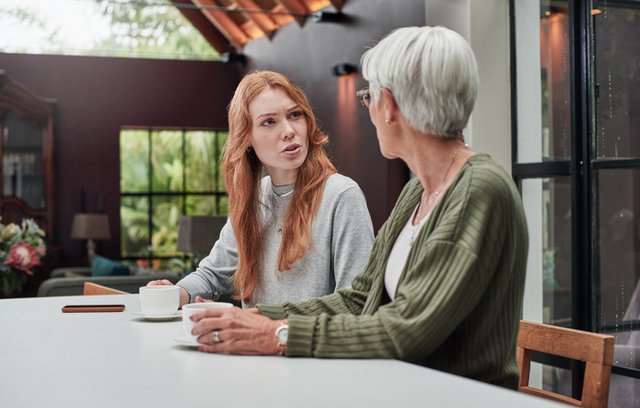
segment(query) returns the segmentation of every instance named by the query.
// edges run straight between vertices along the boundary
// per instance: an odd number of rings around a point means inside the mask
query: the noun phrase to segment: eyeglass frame
[[[368,110],[371,100],[371,93],[369,88],[367,87],[361,89],[356,92],[356,95],[359,99],[361,104],[364,108]]]

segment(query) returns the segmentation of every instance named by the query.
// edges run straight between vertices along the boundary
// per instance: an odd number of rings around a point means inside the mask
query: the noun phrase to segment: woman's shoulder
[[[494,160],[487,154],[480,153],[473,156],[469,159],[469,175],[472,181],[480,186],[485,185],[499,185],[511,188],[516,186],[513,180],[504,168]]]
[[[467,190],[466,197],[474,196],[474,200],[482,200],[495,201],[499,197],[510,200],[515,199],[519,199],[519,193],[516,185],[513,179],[503,167],[486,154],[475,154],[469,161],[467,171],[465,171],[466,181],[463,185],[465,185]]]
[[[331,193],[338,194],[346,190],[356,188],[354,189],[360,190],[359,186],[354,180],[347,176],[338,173],[334,173],[328,177],[325,183],[325,193]]]

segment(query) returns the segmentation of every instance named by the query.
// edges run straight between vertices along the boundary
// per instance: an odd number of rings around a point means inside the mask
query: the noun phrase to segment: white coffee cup
[[[218,308],[229,308],[233,307],[233,304],[224,302],[204,302],[200,303],[193,303],[187,304],[182,307],[182,319],[183,325],[184,335],[190,337],[193,341],[197,341],[197,336],[192,335],[191,332],[196,322],[194,322],[189,318],[194,314],[200,312],[204,310]]]
[[[165,286],[144,286],[139,288],[139,294],[142,314],[149,316],[169,316],[177,314],[180,300],[180,287],[173,285],[167,285]]]

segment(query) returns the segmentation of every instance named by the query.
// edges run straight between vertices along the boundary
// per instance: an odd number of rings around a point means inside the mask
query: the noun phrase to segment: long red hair
[[[312,222],[319,208],[325,182],[330,175],[336,172],[335,168],[328,158],[323,146],[328,143],[328,137],[318,127],[310,104],[302,89],[284,75],[269,71],[258,71],[247,74],[240,82],[229,105],[229,134],[225,147],[223,162],[224,177],[229,199],[229,214],[237,242],[239,263],[233,279],[237,298],[246,301],[251,301],[255,288],[259,283],[263,257],[263,224],[260,215],[260,183],[263,173],[263,165],[250,148],[250,136],[252,121],[249,111],[249,105],[257,95],[267,88],[280,88],[303,110],[307,123],[308,153],[304,162],[298,170],[293,195],[285,213],[282,231],[282,239],[278,259],[278,271],[286,271],[309,250],[312,244],[311,231]]]

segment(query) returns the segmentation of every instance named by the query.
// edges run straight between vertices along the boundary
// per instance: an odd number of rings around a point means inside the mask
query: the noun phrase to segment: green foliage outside
[[[136,258],[175,257],[178,234],[178,223],[182,215],[227,215],[227,200],[220,167],[222,148],[227,136],[226,132],[166,130],[123,130],[120,135],[121,191],[121,249],[123,257]],[[175,259],[170,266],[177,265]],[[155,268],[166,266],[155,264]]]
[[[77,44],[69,43],[62,34],[65,30],[64,24],[74,24],[72,21],[59,25],[53,23],[45,8],[35,6],[31,3],[24,4],[16,3],[0,5],[0,24],[14,24],[27,29],[30,35],[37,36],[38,43],[35,49],[40,53],[69,55],[73,54],[124,57],[205,60],[219,60],[219,55],[173,4],[167,0],[155,0],[151,2],[124,0],[94,0],[96,13],[100,13],[110,26],[109,32],[104,34],[96,32],[86,33],[85,39],[95,38],[90,45],[86,45],[79,51]],[[8,52],[32,52],[29,48],[9,46]],[[77,5],[72,2],[61,2],[60,7],[72,8]]]
[[[219,55],[203,37],[169,1],[135,2],[128,0],[95,0],[99,5],[99,9],[111,22],[111,35],[96,45],[95,49],[99,51],[110,50],[123,50],[131,56],[162,57],[170,50],[177,59],[219,59]]]

